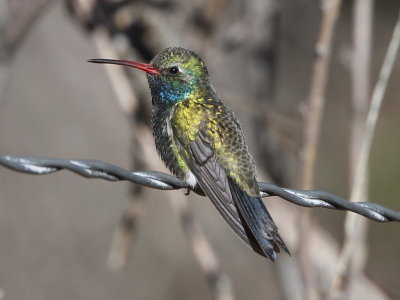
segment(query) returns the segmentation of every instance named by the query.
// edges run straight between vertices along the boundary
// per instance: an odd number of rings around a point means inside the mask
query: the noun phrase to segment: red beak
[[[121,60],[101,59],[89,59],[88,62],[94,63],[109,64],[113,64],[126,66],[135,68],[141,70],[145,71],[147,73],[154,75],[160,75],[160,73],[158,69],[156,69],[153,65],[149,64],[140,63],[131,61]]]

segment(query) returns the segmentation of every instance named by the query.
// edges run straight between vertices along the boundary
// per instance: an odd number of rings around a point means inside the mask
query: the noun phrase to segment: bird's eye
[[[171,67],[168,69],[169,74],[174,75],[175,75],[179,72],[179,68],[175,66]]]

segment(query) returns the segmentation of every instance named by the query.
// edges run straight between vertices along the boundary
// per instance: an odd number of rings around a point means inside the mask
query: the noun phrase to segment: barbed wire
[[[12,170],[24,173],[39,175],[50,174],[65,169],[73,172],[87,178],[99,178],[110,181],[123,181],[125,180],[151,188],[163,190],[190,189],[185,183],[176,177],[168,174],[156,171],[129,171],[114,165],[100,161],[94,160],[86,160],[47,158],[24,156],[0,156],[0,165]],[[277,196],[294,204],[305,207],[319,207],[331,209],[351,211],[370,219],[380,222],[400,222],[400,212],[395,211],[375,203],[367,202],[352,202],[324,191],[305,190],[301,190],[282,188],[272,184],[259,181],[259,185],[262,197]],[[200,195],[205,195],[200,189],[195,189],[194,192]]]

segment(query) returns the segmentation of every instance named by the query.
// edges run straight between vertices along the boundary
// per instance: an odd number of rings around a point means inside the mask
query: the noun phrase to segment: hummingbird
[[[281,249],[290,254],[272,218],[261,199],[259,187],[256,178],[255,163],[249,151],[239,122],[233,111],[220,99],[211,82],[208,71],[201,57],[192,51],[181,47],[168,47],[153,58],[149,64],[123,60],[101,59],[91,59],[87,62],[122,65],[145,71],[152,97],[152,129],[156,148],[162,160],[171,172],[186,183],[191,190],[200,187],[236,234],[257,253],[274,261]]]

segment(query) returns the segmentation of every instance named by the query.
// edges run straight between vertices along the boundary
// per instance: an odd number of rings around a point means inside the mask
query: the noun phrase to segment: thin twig
[[[352,188],[350,200],[354,202],[361,198],[364,184],[365,185],[369,159],[375,129],[380,109],[388,82],[400,45],[400,11],[393,33],[380,73],[378,81],[375,86],[372,96],[371,102],[367,118],[365,133],[362,142],[359,158]],[[343,280],[350,270],[350,265],[358,242],[356,229],[360,221],[353,215],[347,215],[345,223],[345,227],[346,239],[340,255],[336,275],[332,282],[330,294],[340,290],[343,284]]]
[[[107,72],[108,77],[112,85],[113,89],[115,93],[118,104],[126,115],[130,116],[137,110],[139,103],[137,97],[132,88],[128,78],[124,69],[120,68],[110,65],[105,64],[104,66]],[[120,55],[113,45],[112,41],[106,28],[99,27],[92,33],[92,37],[95,43],[97,51],[101,57],[111,57],[115,59],[118,59]]]
[[[127,262],[134,234],[136,233],[137,226],[138,220],[142,212],[143,201],[143,197],[134,197],[129,202],[128,207],[124,211],[120,219],[118,227],[114,231],[113,236],[109,252],[107,259],[107,264],[110,269],[114,271],[119,271],[125,267]]]
[[[188,204],[183,193],[168,193],[167,196],[172,208],[180,220],[183,229],[190,243],[194,255],[201,268],[204,272],[212,293],[213,298],[217,300],[234,300],[234,296],[232,290],[231,282],[227,275],[221,272],[218,259],[214,251],[205,236],[198,222],[194,221],[194,215]]]
[[[357,166],[358,157],[360,152],[360,147],[365,129],[365,123],[368,109],[368,105],[370,98],[370,62],[372,46],[371,40],[372,30],[372,12],[373,0],[355,0],[353,7],[353,49],[351,59],[351,76],[352,84],[351,89],[352,95],[351,99],[352,111],[352,115],[350,145],[350,178],[354,178]],[[354,183],[351,181],[350,186]]]
[[[314,63],[311,80],[309,100],[305,109],[308,112],[303,114],[304,117],[303,144],[300,154],[299,165],[299,177],[300,187],[304,189],[312,189],[314,185],[315,169],[315,164],[320,133],[322,115],[325,102],[325,93],[328,75],[334,29],[341,5],[342,0],[328,0],[323,2],[322,9],[322,17],[319,35],[316,45],[316,57]],[[303,276],[306,298],[312,300],[318,299],[318,290],[315,281],[314,275],[310,266],[307,247],[308,243],[307,238],[307,233],[311,223],[311,212],[306,212],[302,215],[299,236],[298,252],[300,267]]]
[[[118,226],[114,233],[107,261],[108,266],[113,270],[120,270],[125,266],[136,227],[137,223],[142,211],[142,199],[136,195],[132,195],[127,208],[123,212]],[[115,93],[119,106],[127,116],[133,115],[136,111],[139,105],[137,97],[132,88],[128,78],[125,72],[122,68],[116,68],[110,65],[105,65],[106,72]],[[113,45],[110,35],[105,27],[99,26],[92,33],[92,38],[96,47],[100,57],[110,57],[117,59],[120,55]],[[86,11],[81,17],[88,14],[92,10],[93,2],[90,1],[78,0],[76,9]],[[137,130],[134,132],[141,132]]]
[[[115,230],[107,261],[108,266],[113,270],[121,270],[126,264],[129,252],[130,246],[132,242],[136,228],[137,220],[139,219],[142,209],[142,200],[136,195],[132,195],[127,208],[123,212],[118,226]],[[110,65],[104,65],[119,106],[127,116],[131,116],[138,108],[138,100],[134,91],[125,72],[122,68],[116,68]],[[116,60],[119,56],[118,52],[114,47],[110,36],[107,29],[100,26],[92,33],[93,41],[101,57],[112,57]],[[79,0],[77,9],[81,8],[86,2],[83,0]],[[91,11],[88,7],[85,9]],[[141,132],[136,129],[135,132]]]
[[[373,7],[373,0],[356,0],[353,5],[353,49],[352,53],[351,74],[352,83],[351,87],[352,93],[351,101],[352,109],[352,113],[350,125],[350,166],[349,186],[352,186],[354,178],[361,175],[356,174],[358,160],[361,149],[366,128],[366,119],[370,96],[370,71],[372,44],[372,29]],[[365,220],[359,219],[353,223],[354,228],[352,237],[345,232],[344,244],[349,242],[354,243],[353,253],[349,257],[347,263],[346,280],[342,280],[339,289],[330,295],[330,297],[340,295],[340,298],[352,299],[351,294],[355,280],[362,274],[364,268],[367,255],[367,230],[368,224]],[[358,200],[368,201],[369,197],[368,190],[368,182],[364,180],[364,184]],[[360,176],[368,177],[368,173],[365,168],[365,173]]]
[[[35,0],[27,1],[16,0],[12,1],[2,1],[0,4],[0,59],[5,58],[18,52],[16,50],[23,39],[27,34],[31,28],[35,28],[32,25],[35,21],[39,19],[47,6],[53,2],[50,0]]]
[[[316,156],[321,125],[321,121],[325,100],[325,93],[330,61],[332,44],[333,33],[341,4],[341,0],[328,0],[324,2],[322,12],[323,12],[320,31],[316,46],[316,56],[312,73],[309,98],[304,115],[304,128],[303,145],[301,150],[300,163],[300,186],[305,189],[309,189],[313,187],[314,181],[314,171]]]

